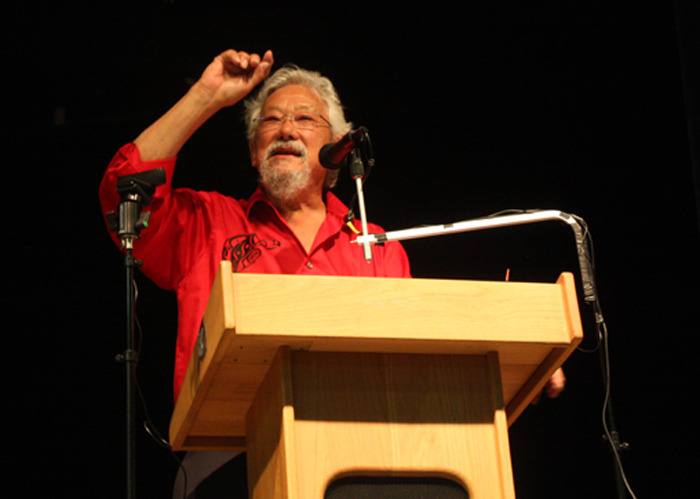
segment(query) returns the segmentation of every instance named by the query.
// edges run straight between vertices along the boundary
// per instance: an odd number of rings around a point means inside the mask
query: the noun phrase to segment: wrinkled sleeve
[[[117,235],[107,224],[107,214],[117,212],[120,200],[117,190],[117,181],[119,177],[158,168],[164,168],[167,182],[157,187],[149,205],[143,209],[151,212],[148,227],[143,229],[134,244],[134,256],[143,261],[141,270],[159,286],[165,289],[176,289],[177,285],[187,272],[205,243],[207,231],[202,198],[198,193],[187,189],[172,190],[172,180],[175,167],[176,157],[152,161],[142,161],[137,146],[131,142],[120,148],[110,162],[99,186],[99,198],[103,215],[111,238],[119,248],[120,242]],[[188,244],[180,243],[188,240]]]

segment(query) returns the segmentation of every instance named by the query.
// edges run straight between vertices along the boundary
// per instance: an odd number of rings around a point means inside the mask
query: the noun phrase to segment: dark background
[[[102,2],[97,6],[38,2],[12,4],[3,52],[14,64],[5,74],[6,160],[4,167],[6,263],[11,289],[1,300],[6,311],[6,370],[10,444],[3,452],[3,469],[31,497],[124,497],[124,373],[113,357],[124,349],[124,264],[103,226],[96,192],[102,173],[117,148],[134,137],[180,97],[215,55],[227,48],[275,52],[276,66],[289,62],[320,71],[334,80],[350,120],[369,129],[378,163],[364,189],[369,217],[389,230],[475,218],[504,209],[557,209],[584,217],[594,237],[598,291],[609,330],[613,402],[621,437],[632,446],[622,456],[630,483],[639,498],[697,497],[698,441],[695,418],[698,283],[698,169],[696,157],[700,90],[700,9],[688,1],[625,6],[612,2],[484,2],[490,6],[451,8],[433,2],[379,13],[377,4],[347,3],[335,6],[237,7],[174,0],[133,4]],[[530,407],[510,429],[517,497],[522,498],[616,498],[610,453],[601,437],[602,386],[598,353],[576,352],[565,364],[569,384],[562,397]],[[579,274],[571,231],[561,224],[547,223],[405,242],[415,277],[503,280],[507,268],[513,281],[553,282],[562,270]],[[194,136],[181,153],[175,184],[245,196],[254,186],[238,107],[220,112]],[[175,327],[175,298],[139,275],[138,317],[143,330],[139,379],[153,424],[166,435],[172,403],[171,377]],[[177,463],[138,427],[138,496],[168,498]],[[594,344],[589,309],[581,304],[588,347]],[[337,192],[347,203],[354,190],[345,177]]]

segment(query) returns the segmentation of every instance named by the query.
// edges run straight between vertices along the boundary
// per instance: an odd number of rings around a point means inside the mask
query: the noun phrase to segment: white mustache
[[[307,149],[304,144],[300,141],[285,141],[277,140],[268,147],[265,156],[266,159],[270,159],[274,154],[281,150],[284,151],[289,151],[300,154],[303,159],[307,156]]]

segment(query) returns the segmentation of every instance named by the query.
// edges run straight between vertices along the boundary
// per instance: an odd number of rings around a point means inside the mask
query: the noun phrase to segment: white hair
[[[317,72],[304,69],[292,64],[287,64],[276,71],[265,80],[262,86],[254,96],[247,99],[244,104],[245,108],[244,117],[248,140],[252,141],[256,133],[261,110],[267,98],[277,90],[285,86],[295,84],[306,86],[315,92],[326,104],[328,108],[331,136],[340,136],[351,130],[352,124],[346,121],[343,108],[337,93],[331,81]],[[338,176],[340,170],[329,170],[326,176],[324,187],[331,188],[336,185]]]

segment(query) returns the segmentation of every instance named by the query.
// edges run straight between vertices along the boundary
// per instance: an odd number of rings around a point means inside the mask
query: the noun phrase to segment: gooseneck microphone
[[[336,170],[340,168],[344,165],[344,161],[351,151],[364,140],[368,133],[366,127],[360,127],[347,133],[343,137],[336,142],[327,144],[320,149],[319,158],[321,165],[328,169]]]

